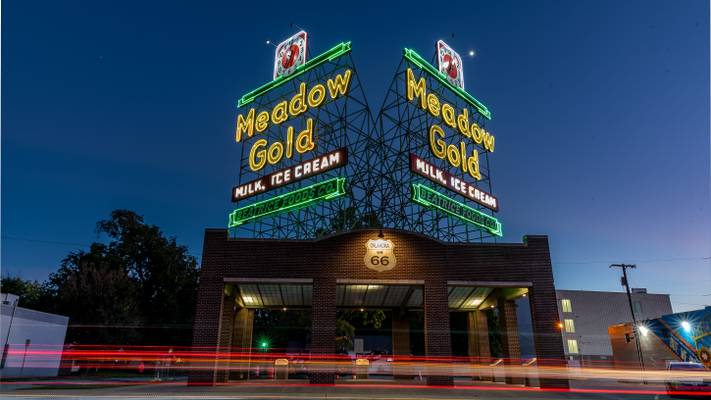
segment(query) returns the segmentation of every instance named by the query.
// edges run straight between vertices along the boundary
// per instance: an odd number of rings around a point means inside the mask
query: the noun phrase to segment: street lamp
[[[649,332],[649,328],[643,325],[639,325],[638,328],[638,329],[643,336],[645,337],[647,336]]]
[[[687,321],[685,320],[681,322],[681,325],[684,330],[684,331],[689,332],[691,331],[691,324]]]

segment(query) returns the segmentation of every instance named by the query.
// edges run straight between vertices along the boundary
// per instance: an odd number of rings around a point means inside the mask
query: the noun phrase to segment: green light
[[[261,343],[261,347],[263,348],[267,348],[268,347],[268,343],[264,341]]]
[[[468,103],[477,109],[479,113],[488,119],[491,119],[491,113],[485,105],[461,88],[453,85],[446,79],[445,75],[440,72],[412,49],[404,48],[404,57],[412,62],[421,69],[430,74]]]
[[[330,61],[338,57],[351,51],[351,42],[342,42],[327,51],[299,66],[295,70],[292,74],[285,76],[280,76],[273,80],[253,90],[242,96],[237,105],[238,108],[243,106],[251,102],[256,98],[279,86],[316,67],[328,61]]]
[[[501,223],[495,218],[485,214],[475,209],[446,196],[428,187],[421,184],[412,184],[412,200],[415,202],[428,208],[435,209],[460,219],[466,222],[483,228],[492,234],[500,237],[503,235]]]
[[[250,221],[272,215],[306,207],[318,201],[329,200],[339,197],[345,194],[345,182],[346,178],[333,178],[300,189],[236,209],[229,216],[228,228],[236,227]]]

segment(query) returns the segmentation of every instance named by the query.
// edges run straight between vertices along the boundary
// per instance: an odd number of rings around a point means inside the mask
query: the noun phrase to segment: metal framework
[[[319,84],[323,84],[350,69],[352,74],[348,91],[345,96],[329,99],[316,109],[309,108],[305,113],[282,124],[268,128],[265,132],[257,135],[270,143],[284,140],[287,126],[293,126],[296,134],[306,127],[306,120],[311,117],[314,122],[313,131],[316,148],[312,151],[297,155],[276,165],[267,165],[259,171],[253,172],[249,166],[249,151],[256,137],[243,141],[240,146],[239,184],[245,183],[283,168],[334,150],[345,147],[348,151],[348,165],[239,201],[238,207],[268,199],[336,177],[345,177],[346,195],[326,201],[318,202],[308,207],[271,215],[233,228],[232,235],[238,237],[293,239],[305,239],[366,226],[376,226],[373,201],[379,201],[374,189],[371,161],[375,142],[372,138],[374,121],[352,57],[350,42],[345,42],[312,59],[295,73],[286,78],[279,78],[256,89],[241,98],[237,106],[243,113],[254,107],[257,111],[269,111],[278,103],[293,96],[298,91],[300,83],[306,83],[307,89]]]
[[[242,224],[232,230],[233,237],[293,239],[306,239],[363,227],[387,227],[414,231],[439,240],[451,242],[469,242],[496,239],[492,233],[449,214],[426,208],[412,201],[412,184],[421,184],[470,206],[479,212],[492,216],[492,211],[411,172],[409,168],[409,154],[414,154],[447,171],[453,170],[447,161],[432,157],[428,141],[428,128],[435,123],[441,124],[446,134],[445,140],[456,138],[459,142],[462,137],[406,97],[406,70],[410,68],[426,80],[427,91],[459,110],[466,107],[471,114],[470,118],[483,128],[491,116],[488,109],[464,90],[453,86],[432,66],[411,50],[405,49],[376,120],[372,115],[352,57],[350,42],[342,43],[311,60],[290,77],[276,79],[241,97],[238,106],[243,113],[253,107],[257,112],[271,110],[276,104],[292,97],[304,82],[308,89],[350,69],[352,73],[349,91],[345,96],[330,100],[296,118],[289,119],[281,126],[272,126],[258,136],[271,142],[283,140],[287,126],[293,126],[296,133],[305,128],[307,118],[313,118],[316,149],[302,155],[296,154],[289,160],[254,172],[249,168],[249,153],[254,137],[240,144],[239,184],[243,184],[283,168],[343,147],[348,149],[348,165],[239,201],[238,207],[255,203],[337,177],[346,177],[346,195],[299,209],[274,214]],[[476,182],[471,178],[465,180],[470,184],[492,193],[492,182],[489,170],[489,153],[481,146],[477,146],[482,179]]]
[[[425,208],[412,201],[412,184],[418,183],[427,186],[449,197],[464,202],[482,213],[493,216],[493,211],[474,203],[462,196],[439,187],[430,181],[410,172],[408,158],[411,153],[428,160],[437,167],[450,172],[452,168],[446,161],[433,157],[429,148],[428,133],[430,126],[435,123],[442,126],[450,143],[459,143],[461,136],[445,125],[441,121],[420,108],[415,101],[407,101],[407,69],[411,68],[418,79],[424,76],[428,93],[434,93],[443,102],[449,103],[457,110],[467,107],[471,113],[470,119],[483,128],[490,114],[486,107],[466,92],[449,84],[434,67],[410,49],[405,49],[402,58],[391,83],[376,121],[379,145],[383,150],[383,160],[378,173],[383,201],[380,205],[380,219],[385,226],[417,232],[443,241],[454,242],[483,241],[497,237],[486,231],[447,214]],[[489,167],[489,153],[477,145],[482,179],[475,183],[471,177],[467,182],[491,193],[492,183]]]

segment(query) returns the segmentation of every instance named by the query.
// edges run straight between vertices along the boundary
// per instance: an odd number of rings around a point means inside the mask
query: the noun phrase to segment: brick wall
[[[447,291],[447,281],[531,282],[531,307],[538,358],[553,364],[563,362],[563,351],[560,334],[556,327],[558,315],[547,236],[527,236],[522,244],[453,244],[439,242],[415,233],[385,229],[385,237],[394,243],[397,266],[390,271],[376,272],[365,267],[363,261],[366,240],[377,238],[378,230],[356,231],[315,240],[228,239],[227,230],[206,230],[194,333],[194,346],[217,346],[225,278],[245,278],[264,279],[272,278],[313,279],[312,332],[312,353],[317,354],[332,354],[335,349],[335,288],[337,279],[424,280],[425,322],[425,348],[428,356],[449,356],[451,351]],[[213,383],[216,375],[208,371],[192,370],[189,383]],[[333,377],[322,376],[312,377],[312,381],[333,382]],[[447,383],[452,381],[433,377],[429,383]]]

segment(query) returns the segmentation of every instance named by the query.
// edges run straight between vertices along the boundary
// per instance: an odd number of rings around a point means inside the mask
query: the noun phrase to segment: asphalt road
[[[636,390],[623,389],[617,392],[560,392],[502,386],[458,388],[442,388],[386,385],[380,386],[341,385],[329,386],[295,385],[240,385],[213,387],[187,387],[183,381],[177,383],[100,387],[95,386],[83,388],[69,386],[60,388],[54,387],[31,386],[27,387],[2,385],[0,389],[0,394],[3,399],[92,399],[103,400],[150,399],[154,400],[173,399],[223,399],[227,400],[246,399],[339,399],[344,400],[367,399],[420,399],[424,400],[433,399],[567,399],[665,399],[669,397],[662,393],[643,394]]]

